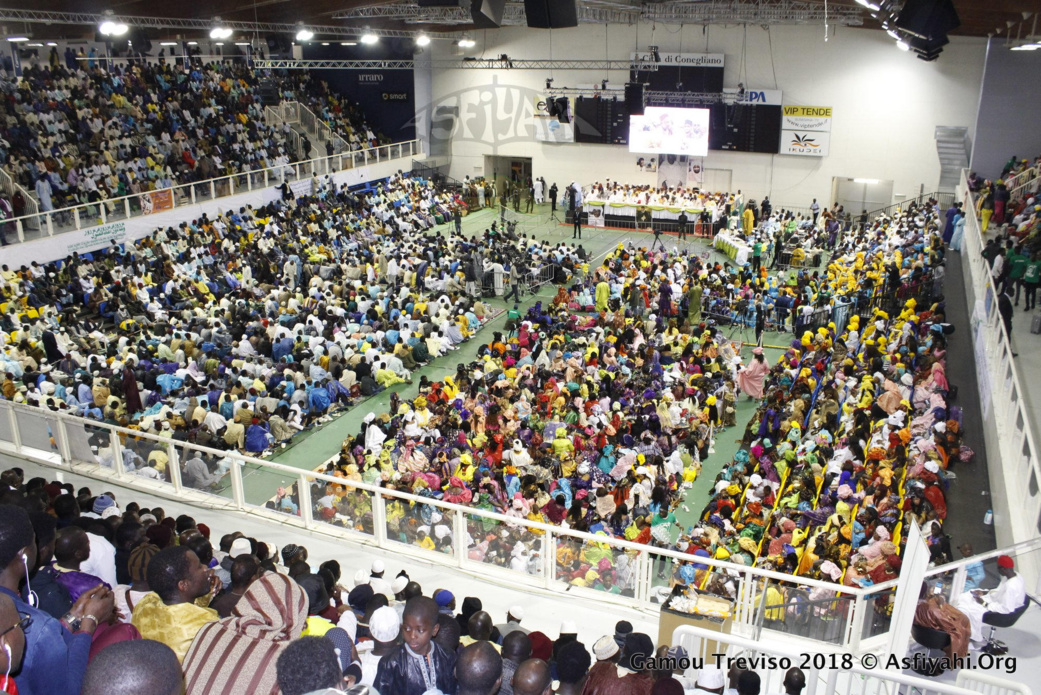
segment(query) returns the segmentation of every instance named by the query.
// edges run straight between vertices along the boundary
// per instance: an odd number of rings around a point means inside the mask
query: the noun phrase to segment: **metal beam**
[[[149,17],[132,15],[24,10],[0,8],[0,22],[14,22],[48,24],[87,25],[97,26],[104,21],[123,23],[131,27],[150,29],[169,29],[208,32],[219,23],[211,19]],[[290,23],[222,21],[218,24],[237,32],[252,33],[280,33],[295,34],[301,25]],[[310,25],[306,27],[321,37],[352,38],[361,34],[361,28],[335,25]],[[454,33],[386,29],[374,28],[371,33],[388,38],[413,38],[423,32],[431,38],[444,39],[458,38]]]
[[[826,17],[829,24],[848,26],[859,26],[863,24],[863,11],[857,7],[834,5],[825,10],[824,4],[798,0],[746,0],[742,2],[726,2],[722,0],[713,0],[709,2],[690,2],[682,0],[648,3],[642,6],[631,6],[624,3],[587,0],[579,6],[579,21],[585,23],[633,24],[637,21],[706,24],[801,24],[824,23]],[[350,21],[366,21],[382,19],[414,23],[472,25],[471,12],[461,7],[420,7],[411,0],[401,2],[356,8],[335,14],[332,18]],[[527,25],[523,3],[511,3],[505,5],[502,26]]]
[[[470,10],[459,7],[421,7],[411,2],[396,3],[355,8],[333,15],[333,19],[351,21],[391,20],[414,24],[460,25],[473,25]],[[581,5],[578,9],[578,20],[583,23],[631,23],[639,19],[640,12],[639,8],[624,9],[621,5],[611,3],[603,5]],[[505,5],[501,26],[527,26],[527,20],[523,3],[513,3]]]
[[[500,59],[465,59],[461,60],[431,60],[423,63],[439,69],[472,69],[517,70],[592,70],[596,71],[615,70],[627,71],[638,68],[640,72],[649,72],[657,69],[657,65],[652,63],[636,63],[626,60],[531,60],[509,59],[505,61]],[[398,61],[384,60],[314,60],[269,59],[252,61],[257,69],[330,69],[355,70],[412,69],[415,61],[405,60]]]

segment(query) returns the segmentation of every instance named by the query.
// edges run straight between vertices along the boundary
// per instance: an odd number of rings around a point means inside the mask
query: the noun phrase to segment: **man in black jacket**
[[[435,688],[444,693],[454,693],[457,685],[454,672],[456,656],[433,641],[439,630],[438,621],[438,604],[432,599],[420,596],[409,599],[405,606],[401,630],[405,643],[382,658],[379,664],[374,686],[380,693],[393,693],[397,695],[420,695]]]

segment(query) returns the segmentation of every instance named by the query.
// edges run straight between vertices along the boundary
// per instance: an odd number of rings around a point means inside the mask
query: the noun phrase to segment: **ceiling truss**
[[[96,26],[105,21],[120,22],[136,28],[194,31],[208,32],[218,24],[212,19],[176,18],[152,17],[112,14],[24,10],[0,8],[0,22],[13,22],[47,24],[84,25]],[[222,21],[219,24],[236,32],[249,33],[295,33],[301,28],[299,24],[264,22]],[[323,37],[356,38],[361,32],[360,27],[335,25],[307,25],[308,29]],[[385,38],[413,38],[421,32],[415,31],[372,28],[372,32]],[[453,39],[457,36],[451,33],[422,32],[432,38]]]
[[[579,21],[583,23],[601,23],[632,24],[639,21],[652,22],[697,24],[753,24],[757,25],[829,23],[833,25],[860,26],[864,23],[863,11],[857,7],[835,4],[826,9],[824,4],[795,0],[747,0],[743,2],[726,2],[719,0],[700,2],[671,1],[650,3],[638,6],[620,2],[585,0],[579,7]],[[332,18],[348,21],[390,20],[416,24],[471,25],[472,19],[469,10],[462,7],[421,7],[410,1],[360,7],[335,14]],[[511,2],[505,6],[502,24],[506,26],[527,25],[523,3]]]
[[[508,58],[496,59],[428,60],[421,64],[441,69],[550,70],[592,70],[596,71],[637,69],[641,72],[656,71],[657,64],[624,60],[524,60]],[[411,69],[415,68],[415,61],[409,60],[316,60],[267,59],[253,61],[255,67],[261,69],[297,69],[378,70]]]

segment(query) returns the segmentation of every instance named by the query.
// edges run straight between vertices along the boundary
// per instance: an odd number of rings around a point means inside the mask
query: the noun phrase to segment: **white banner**
[[[566,120],[573,121],[573,105],[571,99],[567,97],[549,97],[536,97],[533,115],[533,125],[534,139],[541,142],[570,143],[575,143],[574,126],[573,122],[562,123],[560,115],[550,115],[550,102],[555,100],[554,109],[558,108],[560,98],[567,101],[567,115]]]
[[[795,130],[782,130],[779,154],[820,157],[828,156],[830,145],[830,133]]]
[[[755,105],[756,104],[782,106],[782,91],[778,90],[749,88],[745,90],[744,95],[738,103]],[[740,93],[738,88],[724,88],[722,93],[736,95]]]
[[[782,109],[782,130],[797,130],[817,132],[830,132],[832,123],[832,107],[810,107],[785,105]]]
[[[725,54],[683,53],[658,53],[658,60],[654,60],[654,55],[650,52],[632,52],[629,59],[634,63],[657,65],[691,67],[707,67],[724,68]]]
[[[700,188],[703,184],[704,180],[704,157],[688,157],[687,180],[687,186],[696,187]]]

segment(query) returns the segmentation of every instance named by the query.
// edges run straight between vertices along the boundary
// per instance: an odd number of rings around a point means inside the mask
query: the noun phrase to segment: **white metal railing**
[[[979,670],[960,669],[956,681],[957,686],[986,695],[1032,695],[1032,690],[1024,684],[1014,683]]]
[[[860,655],[799,652],[797,647],[768,644],[741,636],[688,625],[676,627],[672,636],[672,645],[684,646],[691,660],[700,659],[706,664],[718,665],[726,671],[731,660],[745,656],[745,667],[758,673],[761,679],[760,693],[784,693],[783,681],[788,668],[802,668],[806,677],[805,695],[896,695],[900,693],[913,693],[917,695],[977,695],[982,692],[988,695],[1031,695],[1031,690],[1022,684],[975,670],[961,669],[957,685],[905,674],[898,670],[888,670],[877,655],[868,653]]]
[[[315,145],[332,141],[335,153],[352,150],[350,144],[340,136],[322,119],[305,105],[298,102],[294,102],[297,106],[300,125],[308,132],[315,136]]]
[[[1036,190],[1038,181],[1041,180],[1041,165],[1035,165],[1024,170],[1009,178],[1005,179],[1005,184],[1009,191],[1013,194],[1032,183],[1035,184],[1031,190]]]
[[[982,253],[984,240],[976,214],[965,216],[964,243],[961,259],[969,265],[975,303],[974,320],[980,319],[978,329],[982,334],[984,364],[976,364],[978,376],[989,384],[990,404],[981,404],[986,419],[993,419],[997,431],[998,455],[990,457],[992,461],[1000,461],[1003,477],[1007,482],[1009,519],[1005,520],[1012,527],[1015,541],[1037,537],[1037,524],[1041,518],[1041,468],[1022,379],[1013,357],[1013,351],[998,308],[998,294],[1000,290]],[[963,170],[960,193],[965,209],[975,210],[973,195],[968,186],[967,170]],[[1041,568],[1034,567],[1032,575],[1035,581]]]
[[[421,154],[421,142],[417,139],[360,150],[348,151],[289,164],[253,170],[175,186],[157,191],[149,191],[46,212],[36,212],[7,220],[3,224],[13,225],[18,242],[25,242],[25,231],[39,229],[41,235],[49,236],[158,212],[154,207],[155,195],[165,190],[172,191],[169,209],[208,200],[213,200],[282,183],[287,178],[300,179],[314,175],[321,176],[394,159],[410,158]],[[35,199],[29,199],[26,204],[35,203]]]
[[[0,168],[0,189],[8,196],[9,202],[16,192],[21,192],[23,198],[25,202],[25,216],[32,218],[35,215],[39,215],[39,203],[32,193],[19,184],[4,168]],[[30,226],[31,229],[39,229],[39,222],[37,217],[35,223],[36,226]]]
[[[655,548],[601,535],[595,535],[317,473],[231,452],[223,452],[88,420],[77,416],[0,400],[0,452],[168,498],[233,511],[245,511],[329,536],[372,545],[510,584],[558,594],[569,592],[599,601],[657,612],[664,587],[655,585],[655,565],[661,561],[688,560],[727,570],[736,583],[733,626],[748,637],[756,631],[760,599],[767,582],[811,589],[825,587],[842,607],[830,616],[836,626],[832,637],[813,640],[785,634],[785,639],[801,642],[805,648],[857,651],[878,648],[888,636],[888,623],[877,628],[872,621],[877,600],[890,597],[892,589],[874,587],[856,588]],[[579,550],[595,546],[617,559],[623,554],[631,556],[631,595],[616,595],[570,584],[558,566],[557,549],[564,546]],[[472,557],[468,536],[482,537],[488,529],[506,526],[531,547],[542,543],[535,573],[517,571]],[[393,526],[388,526],[388,506],[393,514],[402,510],[399,504],[441,515],[453,538],[451,552],[430,552],[395,537]],[[353,528],[344,528],[315,518],[310,489],[313,484],[343,486],[367,501],[372,516],[352,520]],[[219,493],[193,489],[183,483],[179,461],[196,453],[224,461],[230,487]],[[150,480],[127,470],[122,456],[130,441],[165,450],[169,460],[169,481]],[[265,508],[275,488],[295,485],[299,500],[297,513],[289,514]],[[246,469],[263,491],[247,500],[243,478]],[[91,432],[111,459],[106,464],[89,448]],[[1016,548],[1004,550],[1016,555]]]

